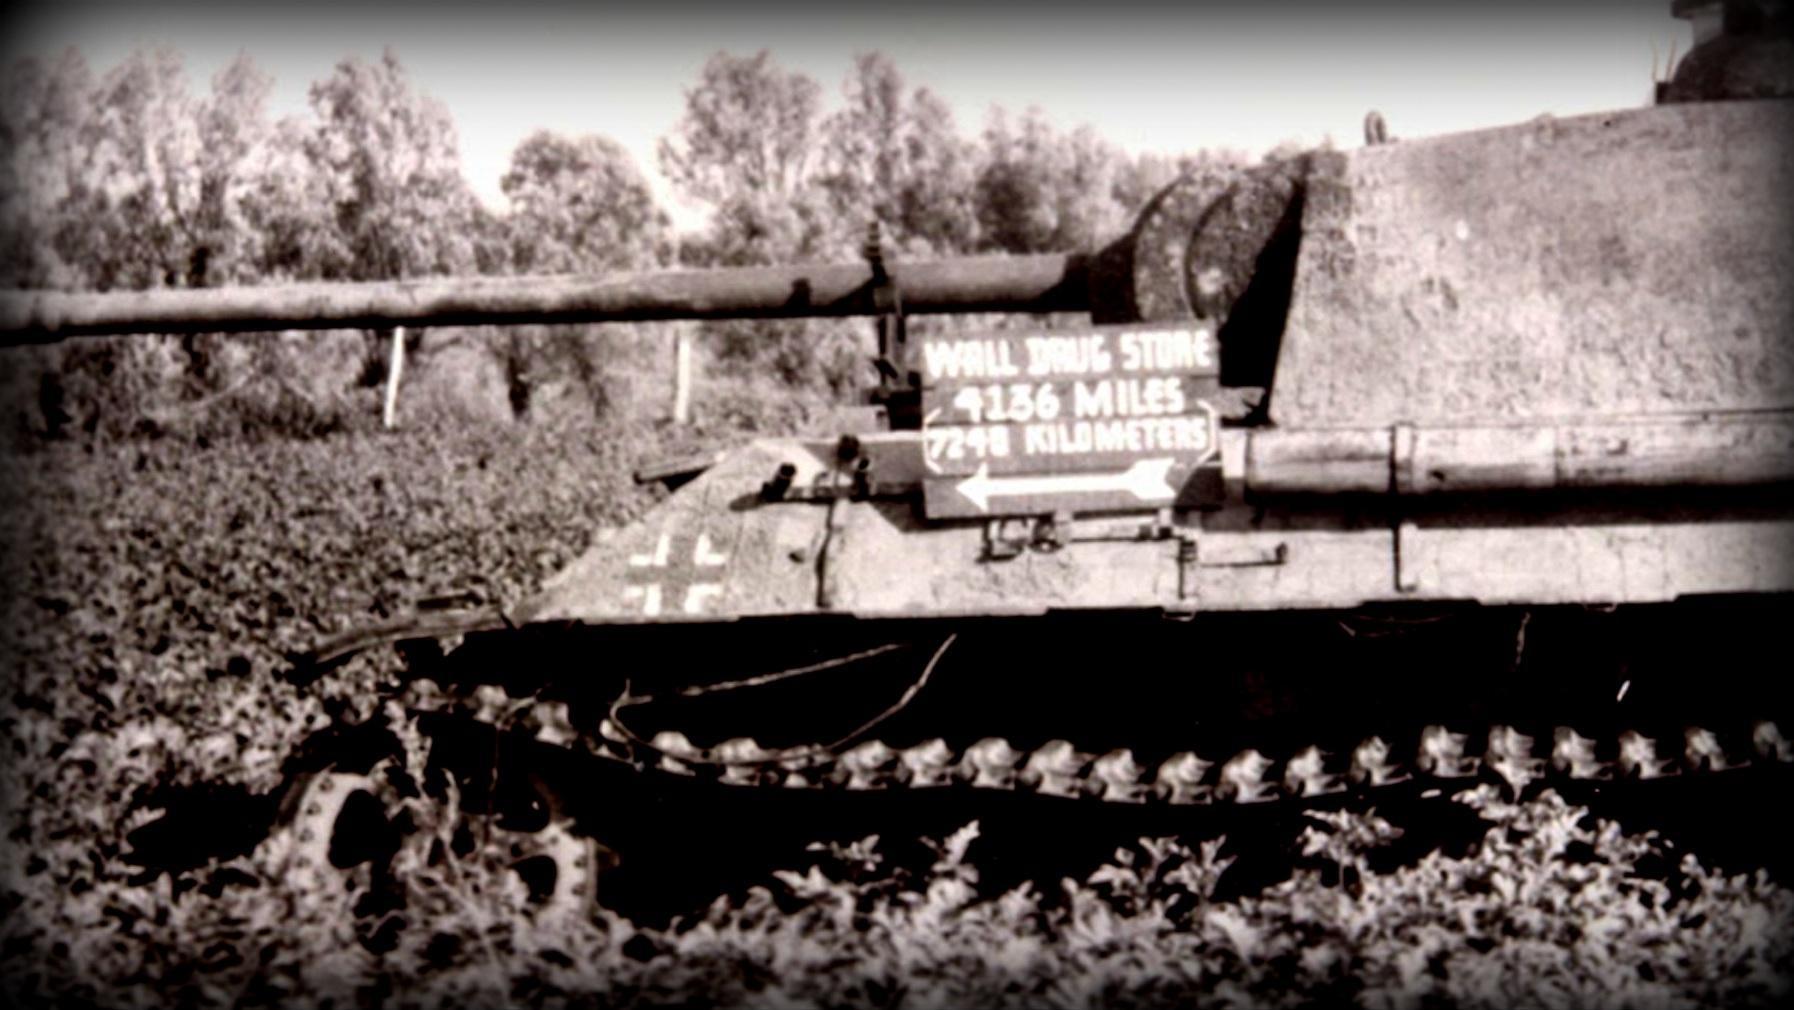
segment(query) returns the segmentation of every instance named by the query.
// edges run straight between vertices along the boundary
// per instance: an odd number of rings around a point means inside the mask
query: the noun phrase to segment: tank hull
[[[1180,615],[1211,611],[1348,609],[1376,603],[1466,601],[1497,605],[1660,603],[1691,595],[1794,593],[1794,528],[1788,490],[1780,484],[1737,488],[1631,487],[1465,495],[1312,494],[1236,503],[1180,515],[1112,513],[1056,523],[1057,546],[1041,541],[1038,525],[1012,518],[952,521],[926,520],[909,496],[765,501],[763,487],[785,465],[795,468],[797,486],[831,487],[833,444],[777,439],[758,441],[724,459],[632,525],[611,534],[509,614],[513,622],[654,623],[833,614],[865,619],[1037,615],[1058,611],[1135,610]],[[905,449],[920,468],[916,438],[896,435],[868,452],[898,457]],[[1243,452],[1224,453],[1223,477],[1246,481]]]

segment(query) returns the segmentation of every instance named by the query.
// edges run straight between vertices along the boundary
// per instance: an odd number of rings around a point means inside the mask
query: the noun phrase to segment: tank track
[[[1401,791],[1426,797],[1447,796],[1491,784],[1518,798],[1551,788],[1643,781],[1794,765],[1794,746],[1771,720],[1732,727],[1692,726],[1670,741],[1630,729],[1599,740],[1560,725],[1548,740],[1504,724],[1471,734],[1431,724],[1404,738],[1371,735],[1344,752],[1313,745],[1276,755],[1249,748],[1228,756],[1183,751],[1156,763],[1142,763],[1126,748],[1095,755],[1059,739],[1024,752],[1000,737],[989,737],[957,751],[938,738],[901,748],[873,738],[838,751],[806,749],[796,755],[772,751],[745,737],[701,748],[676,731],[663,731],[643,742],[607,716],[594,734],[576,729],[566,702],[509,698],[500,687],[483,686],[464,699],[456,715],[577,763],[597,761],[654,791],[779,790],[792,799],[799,790],[819,795],[907,790],[1004,793],[1087,810],[1090,804],[1124,804],[1137,810],[1245,806],[1367,800]],[[615,864],[614,854],[577,824],[545,789],[541,822],[519,830],[486,823],[480,830],[500,842],[518,870],[529,862],[553,866],[534,899],[538,922],[586,915],[597,899],[602,871]],[[333,872],[332,837],[349,794],[366,791],[392,810],[393,794],[378,763],[365,774],[324,771],[306,783],[296,805],[290,873],[316,877]]]
[[[460,707],[499,729],[527,732],[538,741],[655,773],[731,786],[851,791],[956,788],[1029,792],[1055,798],[1086,798],[1109,803],[1191,805],[1309,799],[1416,782],[1442,790],[1485,781],[1502,783],[1517,796],[1536,784],[1652,779],[1741,768],[1760,763],[1794,763],[1794,747],[1773,718],[1748,717],[1701,725],[1698,715],[1669,726],[1621,728],[1603,736],[1585,735],[1571,724],[1488,722],[1474,728],[1414,719],[1405,731],[1326,741],[1308,740],[1206,753],[1199,747],[1143,762],[1128,748],[1089,752],[1062,738],[1028,750],[998,735],[956,749],[940,736],[905,744],[877,739],[872,732],[906,707],[925,686],[958,636],[948,634],[899,698],[857,729],[829,743],[770,748],[751,737],[732,737],[701,746],[676,729],[665,729],[645,739],[626,724],[629,710],[657,699],[624,691],[600,719],[586,706],[535,697],[512,700],[504,689],[491,683],[457,691]],[[900,647],[888,645],[801,667],[734,681],[686,687],[676,693],[684,698],[736,691],[848,665]],[[1521,621],[1517,647],[1522,649],[1527,621]]]
[[[744,736],[700,748],[678,731],[664,730],[645,742],[608,717],[595,735],[580,732],[570,720],[565,702],[515,704],[493,726],[530,733],[538,742],[626,765],[645,773],[711,781],[728,787],[858,791],[950,788],[1031,792],[1042,796],[1114,803],[1188,805],[1304,800],[1408,784],[1453,791],[1486,782],[1503,783],[1516,794],[1561,783],[1651,779],[1735,770],[1760,764],[1794,764],[1794,747],[1774,720],[1762,719],[1736,727],[1691,726],[1670,742],[1630,729],[1600,740],[1559,725],[1548,740],[1509,725],[1495,725],[1474,733],[1428,724],[1406,740],[1369,735],[1348,751],[1330,751],[1316,744],[1276,755],[1249,748],[1227,755],[1181,751],[1155,764],[1139,762],[1128,748],[1095,755],[1062,738],[1025,752],[1001,737],[987,737],[957,752],[939,737],[901,748],[873,738],[839,751],[803,748],[773,751]],[[481,688],[486,708],[504,706],[501,689]]]
[[[395,703],[412,716],[477,728],[482,742],[470,748],[472,779],[486,778],[499,791],[499,740],[530,769],[520,776],[536,815],[520,827],[492,827],[490,798],[481,831],[502,841],[516,862],[553,863],[551,881],[537,896],[540,916],[582,915],[597,896],[600,872],[614,856],[555,792],[591,790],[600,782],[692,798],[700,808],[720,799],[745,804],[751,790],[777,790],[788,804],[809,793],[826,807],[829,795],[907,791],[980,806],[979,794],[1008,794],[1027,802],[1089,809],[1096,803],[1124,805],[1176,832],[1185,822],[1179,808],[1326,805],[1401,793],[1433,798],[1491,785],[1517,798],[1551,788],[1591,787],[1794,765],[1794,747],[1773,718],[1689,715],[1689,724],[1607,729],[1600,733],[1542,719],[1525,727],[1508,722],[1421,723],[1418,718],[1376,735],[1231,747],[1201,744],[1166,755],[1179,741],[1163,739],[1150,758],[1124,748],[1097,753],[1062,738],[1023,748],[998,735],[955,747],[944,738],[881,738],[871,732],[926,685],[933,661],[894,705],[853,732],[830,743],[772,748],[746,736],[696,742],[674,728],[641,735],[629,727],[629,707],[655,699],[625,695],[611,703],[567,699],[542,689],[524,695],[497,683],[461,683],[445,688],[429,675],[410,680]],[[332,838],[348,792],[368,792],[392,812],[396,800],[379,764],[358,774],[323,771],[303,786],[295,815],[295,873],[326,873]],[[684,696],[754,686],[883,652],[884,648],[800,669],[679,691]],[[539,764],[560,765],[556,776],[536,777]],[[439,738],[426,728],[435,762]]]

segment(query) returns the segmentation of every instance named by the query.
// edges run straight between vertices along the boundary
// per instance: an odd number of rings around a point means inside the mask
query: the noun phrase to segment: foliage
[[[1358,806],[1314,816],[1283,843],[1300,858],[1289,878],[1238,898],[1219,897],[1231,863],[1220,840],[1142,839],[1081,878],[990,891],[976,824],[940,841],[919,864],[869,841],[818,846],[809,859],[655,930],[604,912],[558,920],[533,907],[501,843],[457,846],[453,796],[390,796],[413,824],[388,874],[363,867],[339,876],[294,870],[290,830],[245,840],[239,853],[157,875],[129,863],[168,786],[202,783],[267,791],[301,739],[323,726],[384,719],[404,742],[398,767],[419,781],[423,747],[385,661],[359,660],[306,687],[284,676],[290,656],[334,629],[396,613],[409,597],[466,588],[511,600],[583,549],[595,529],[627,520],[653,499],[627,489],[629,469],[645,455],[692,446],[744,418],[707,414],[696,431],[551,432],[543,426],[351,435],[195,450],[162,440],[90,450],[67,444],[0,461],[7,531],[0,572],[17,589],[0,608],[0,645],[10,677],[0,705],[0,817],[10,841],[0,861],[0,975],[12,1004],[265,1006],[376,1001],[404,1005],[987,1005],[1764,1006],[1785,1001],[1794,958],[1794,893],[1762,876],[1727,876],[1549,795],[1516,804],[1487,788],[1461,797],[1489,822],[1480,846],[1388,867],[1377,855],[1406,828]]]
[[[306,153],[322,180],[324,207],[334,240],[312,268],[326,279],[379,280],[472,272],[476,259],[467,228],[474,200],[460,174],[454,129],[446,110],[436,101],[412,94],[396,54],[389,48],[376,65],[354,58],[340,62],[330,77],[311,86],[310,99],[318,124],[306,139]]]
[[[687,96],[685,116],[660,149],[663,172],[686,195],[711,205],[714,213],[708,230],[685,248],[689,262],[738,265],[856,255],[869,222],[879,222],[886,240],[900,256],[951,255],[983,250],[1026,252],[1083,248],[1122,231],[1153,188],[1171,180],[1174,168],[1164,158],[1131,158],[1086,127],[1061,134],[1038,109],[1030,109],[1017,125],[999,108],[981,137],[971,141],[958,134],[947,104],[926,88],[910,89],[888,56],[862,53],[844,84],[840,109],[822,117],[819,84],[799,73],[785,71],[764,50],[751,58],[717,53]]]
[[[502,213],[480,206],[461,177],[453,125],[443,107],[412,89],[396,53],[372,62],[346,58],[310,88],[310,115],[267,121],[268,78],[245,56],[218,73],[205,96],[190,95],[175,53],[139,51],[95,80],[78,54],[14,65],[9,82],[15,97],[0,113],[7,190],[0,197],[4,265],[15,286],[102,289],[529,272],[599,272],[669,263],[737,267],[856,259],[872,221],[896,258],[1073,248],[1106,238],[1177,169],[1166,158],[1129,158],[1085,128],[1064,135],[1033,110],[1014,125],[999,111],[981,137],[961,136],[944,101],[925,88],[911,88],[887,56],[861,54],[842,87],[840,107],[825,115],[820,85],[760,54],[715,54],[687,94],[686,114],[660,148],[661,169],[688,196],[711,204],[712,217],[700,233],[676,237],[637,168],[613,140],[538,132],[518,146],[502,184],[511,205]],[[26,352],[1,383],[20,437],[259,434],[291,419],[295,431],[322,434],[356,427],[370,391],[385,378],[387,334],[364,333],[356,368],[316,371],[286,353],[239,354],[224,335],[140,339],[144,347],[60,347]],[[573,409],[595,420],[628,398],[629,373],[663,338],[654,326],[627,336],[581,327],[518,328],[478,333],[413,331],[406,336],[414,374],[443,377],[425,398],[436,402],[462,386],[473,399],[443,408],[471,417],[528,420]],[[849,396],[865,382],[869,340],[863,321],[741,321],[701,325],[703,353],[727,368],[756,372],[792,389]],[[504,410],[490,411],[487,375],[496,369]],[[290,368],[277,374],[246,374],[249,364]],[[481,377],[446,380],[451,365]]]
[[[539,130],[520,144],[500,185],[511,203],[503,225],[511,268],[518,273],[601,273],[659,266],[671,257],[670,223],[628,153],[614,141],[594,135],[573,138]],[[613,369],[619,352],[636,354],[617,328],[562,326],[516,326],[490,338],[504,369],[513,416],[522,417],[542,413],[542,391],[557,384],[582,399],[590,417],[602,417],[612,404]],[[667,342],[659,327],[641,326],[631,331],[648,342]]]
[[[512,204],[507,223],[516,271],[523,273],[591,273],[644,267],[666,260],[669,223],[637,167],[619,143],[594,135],[571,138],[540,130],[519,144],[500,186]]]
[[[860,54],[844,88],[845,106],[823,121],[824,150],[820,184],[828,193],[833,214],[839,222],[879,222],[885,240],[901,255],[916,257],[961,252],[975,247],[977,222],[972,205],[972,184],[976,147],[957,134],[948,105],[925,87],[906,93],[903,78],[889,58],[879,53]]]
[[[95,84],[78,54],[71,50],[49,70],[29,59],[12,67],[16,98],[6,106],[7,170],[16,186],[9,189],[5,224],[13,249],[8,271],[19,286],[98,289],[209,285],[246,279],[257,274],[253,232],[245,227],[245,201],[266,140],[265,102],[269,82],[243,57],[218,74],[209,97],[198,101],[189,94],[178,55],[162,51],[134,53]]]
[[[161,441],[96,451],[65,445],[5,461],[3,570],[7,585],[0,635],[8,691],[0,720],[0,793],[9,840],[0,868],[8,988],[45,980],[59,996],[116,1005],[189,998],[209,1002],[276,1000],[289,973],[331,974],[336,964],[364,962],[341,892],[284,884],[278,846],[180,878],[141,876],[121,859],[128,834],[148,819],[135,805],[160,786],[206,780],[269,789],[297,740],[337,718],[357,720],[371,716],[380,669],[361,666],[311,691],[283,678],[292,658],[339,624],[394,612],[411,593],[474,586],[499,598],[520,593],[580,549],[596,527],[619,520],[629,461],[617,458],[618,442],[554,438],[529,428],[533,445],[462,435],[450,445],[426,432],[406,438],[283,442],[202,451]],[[207,824],[229,831],[234,815],[221,809]]]
[[[482,221],[459,173],[451,124],[442,108],[411,93],[391,52],[377,67],[350,60],[313,88],[314,121],[266,122],[265,107],[270,81],[244,56],[219,72],[204,100],[189,95],[178,55],[138,51],[95,83],[73,51],[50,68],[25,60],[11,71],[20,88],[5,114],[6,170],[17,185],[4,203],[9,273],[17,284],[82,289],[190,287],[327,277],[366,279],[467,271],[492,259],[478,255]],[[199,335],[66,344],[19,355],[23,367],[6,381],[27,435],[121,436],[179,430],[206,437],[231,429],[324,433],[341,428],[342,410],[355,385],[381,375],[385,341],[377,334],[364,338],[361,362],[331,390],[308,389],[319,370],[279,354],[233,347],[233,337]]]
[[[1118,169],[1125,158],[1087,126],[1060,135],[1037,109],[1030,109],[1016,125],[1000,109],[992,116],[984,135],[985,158],[975,184],[979,220],[987,247],[1016,254],[1090,247],[1100,238],[1123,231],[1134,208],[1121,206],[1115,199]]]
[[[77,51],[69,50],[50,67],[35,59],[22,60],[10,67],[7,76],[8,101],[0,102],[0,165],[6,185],[0,187],[0,240],[4,241],[4,280],[7,287],[65,289],[83,286],[84,278],[60,256],[50,238],[58,231],[58,218],[66,214],[65,195],[80,154],[77,126],[86,111],[88,94],[93,86],[91,70]]]
[[[149,56],[139,52],[103,78],[94,94],[95,112],[84,119],[77,132],[84,155],[80,178],[70,189],[71,212],[55,238],[65,261],[83,265],[92,286],[102,290],[190,284],[199,262],[191,221],[200,198],[200,139],[191,99],[186,92],[178,56],[162,50]]]
[[[703,69],[699,83],[687,92],[686,112],[673,134],[659,148],[663,171],[677,186],[700,199],[720,205],[748,193],[763,193],[776,198],[790,198],[806,185],[815,150],[816,121],[821,99],[820,87],[804,74],[783,70],[765,49],[751,57],[739,57],[722,51],[712,56]]]
[[[628,520],[654,499],[627,486],[636,462],[765,420],[765,391],[746,388],[704,400],[696,429],[453,426],[195,448],[159,439],[110,446],[59,444],[0,460],[0,573],[17,591],[0,600],[0,649],[9,677],[0,705],[0,818],[10,842],[0,859],[0,972],[11,1004],[270,1006],[379,1002],[400,1005],[1170,1005],[1773,1005],[1785,1000],[1794,957],[1794,893],[1762,876],[1726,876],[1550,796],[1513,804],[1487,789],[1464,797],[1490,822],[1481,846],[1388,869],[1376,855],[1405,828],[1358,806],[1314,817],[1282,843],[1302,858],[1289,878],[1239,898],[1220,897],[1231,864],[1220,840],[1142,839],[1081,878],[991,891],[975,824],[939,842],[919,864],[870,841],[819,847],[809,859],[655,930],[602,911],[560,920],[533,907],[500,839],[460,846],[453,795],[389,795],[413,826],[388,872],[312,873],[292,865],[292,831],[243,838],[238,851],[159,874],[132,865],[170,786],[206,784],[250,799],[274,786],[302,739],[318,729],[384,719],[403,741],[397,769],[419,781],[424,749],[388,660],[359,659],[306,686],[287,676],[292,655],[332,631],[393,615],[412,597],[472,588],[491,600],[514,600],[585,547],[598,529]],[[242,819],[219,805],[206,822],[224,832]],[[775,431],[804,424],[796,411],[774,419]]]

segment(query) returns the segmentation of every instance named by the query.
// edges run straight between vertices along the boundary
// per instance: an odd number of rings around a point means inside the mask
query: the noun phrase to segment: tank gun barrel
[[[541,323],[576,323],[690,319],[818,317],[876,315],[873,271],[866,263],[629,273],[609,276],[568,275],[506,278],[453,278],[384,282],[329,282],[206,289],[171,289],[110,293],[0,291],[0,341],[7,343],[53,342],[67,337],[130,334]],[[888,265],[906,313],[1022,312],[1083,311],[1090,306],[1088,271],[1084,255],[993,256]]]

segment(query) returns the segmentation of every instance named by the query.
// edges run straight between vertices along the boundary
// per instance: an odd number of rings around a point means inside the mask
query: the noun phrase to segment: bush
[[[149,438],[212,444],[279,438],[311,439],[380,428],[389,341],[358,330],[225,336],[146,336],[74,340],[45,348],[17,348],[2,391],[15,406],[12,445],[20,451],[62,439],[105,446]],[[674,328],[691,324],[647,323],[622,325],[443,328],[410,332],[397,412],[400,427],[423,426],[445,432],[523,423],[557,430],[659,424],[671,415]],[[721,324],[695,346],[693,417],[720,443],[763,432],[786,432],[830,403],[856,403],[872,378],[865,320]]]
[[[1626,833],[1549,793],[1530,803],[1510,804],[1485,787],[1461,797],[1491,823],[1480,847],[1461,858],[1434,852],[1414,866],[1373,874],[1368,856],[1402,832],[1370,811],[1316,815],[1298,842],[1312,862],[1257,896],[1217,902],[1216,885],[1227,869],[1219,840],[1192,847],[1171,839],[1144,839],[1049,901],[1029,884],[989,901],[977,895],[978,871],[966,858],[975,823],[937,846],[937,861],[920,874],[885,866],[874,842],[832,847],[808,873],[780,872],[777,889],[756,888],[740,903],[720,899],[706,913],[657,938],[654,990],[721,1005],[1301,1006],[1352,1002],[1362,1006],[1632,1006],[1777,1005],[1787,997],[1794,960],[1794,895],[1761,875],[1728,877],[1706,870],[1692,856],[1668,865],[1659,839]]]

